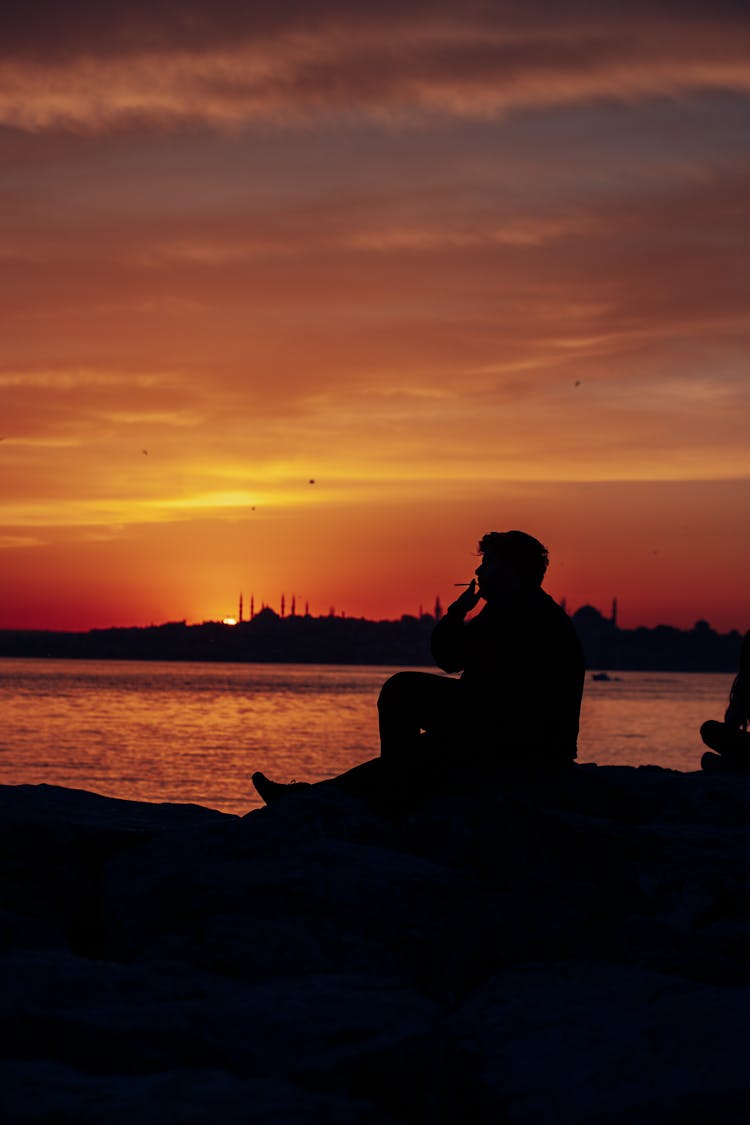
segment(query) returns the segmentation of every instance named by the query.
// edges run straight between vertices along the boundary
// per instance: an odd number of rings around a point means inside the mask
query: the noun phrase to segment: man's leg
[[[382,687],[378,701],[381,756],[358,765],[322,785],[330,784],[356,795],[395,805],[407,805],[416,791],[428,787],[430,775],[445,761],[445,753],[440,752],[443,746],[448,750],[459,726],[461,690],[458,681],[432,673],[412,672],[399,672],[390,677]]]
[[[722,756],[720,762],[715,763],[711,761],[712,755],[703,755],[708,764],[703,764],[703,768],[720,767],[746,772],[750,772],[750,733],[717,721],[709,720],[703,724],[700,730],[701,737],[704,743]]]
[[[381,757],[386,765],[397,770],[416,757],[424,757],[424,740],[420,738],[420,732],[425,730],[431,737],[430,742],[448,744],[460,732],[462,689],[459,681],[432,673],[414,672],[399,672],[389,678],[381,689],[378,704]]]
[[[381,746],[381,756],[362,763],[335,777],[316,783],[320,785],[332,785],[358,796],[378,798],[387,796],[406,801],[417,784],[424,785],[431,770],[438,767],[444,756],[435,750],[442,744],[450,747],[460,729],[462,691],[459,681],[433,673],[413,672],[398,672],[388,679],[381,690],[378,705]],[[306,784],[288,785],[269,781],[264,775],[257,773],[252,776],[256,788],[267,803],[293,791],[300,793],[310,787]],[[432,736],[429,740],[419,736],[422,730]]]

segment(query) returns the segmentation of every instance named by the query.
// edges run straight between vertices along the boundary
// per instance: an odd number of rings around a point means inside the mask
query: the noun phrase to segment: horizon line
[[[86,628],[61,628],[40,626],[24,627],[0,625],[0,633],[45,633],[83,635],[94,632],[141,629],[146,630],[170,627],[199,628],[212,625],[228,629],[248,626],[262,614],[269,614],[280,621],[308,619],[322,621],[333,619],[379,623],[398,623],[409,617],[417,621],[428,619],[436,622],[440,618],[429,612],[414,613],[406,612],[397,617],[370,618],[363,616],[350,615],[345,611],[337,611],[332,607],[327,613],[280,613],[265,603],[252,617],[239,620],[232,617],[208,619],[188,622],[186,618],[145,624],[93,626]],[[594,610],[604,624],[622,632],[631,632],[640,629],[653,630],[661,628],[669,628],[681,632],[689,633],[703,627],[719,636],[743,635],[743,630],[736,626],[724,631],[714,628],[706,618],[698,617],[691,627],[681,627],[665,621],[652,625],[641,624],[625,627],[618,624],[615,617],[608,617],[593,604],[586,602],[569,614],[572,621],[583,609]],[[559,604],[565,606],[565,598]]]

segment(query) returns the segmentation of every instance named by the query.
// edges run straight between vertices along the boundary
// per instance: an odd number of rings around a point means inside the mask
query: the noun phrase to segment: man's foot
[[[746,775],[750,774],[750,757],[744,754],[732,754],[728,753],[720,754],[705,752],[701,759],[701,767],[704,771],[717,772],[723,772]]]
[[[292,792],[300,792],[311,788],[311,784],[302,782],[280,783],[267,778],[261,771],[253,773],[251,780],[261,798],[268,805]]]

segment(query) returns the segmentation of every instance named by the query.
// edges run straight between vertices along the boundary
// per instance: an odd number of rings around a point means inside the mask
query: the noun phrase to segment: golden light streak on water
[[[0,703],[4,720],[0,743],[0,784],[55,784],[138,801],[192,802],[239,814],[259,804],[249,778],[257,768],[280,780],[316,780],[338,773],[378,752],[376,701],[381,684],[397,668],[365,666],[66,661],[1,659],[0,664]],[[732,675],[622,672],[605,684],[587,680],[579,745],[579,761],[626,765],[653,764],[686,771],[698,769],[702,748],[697,729],[706,718],[722,718]]]

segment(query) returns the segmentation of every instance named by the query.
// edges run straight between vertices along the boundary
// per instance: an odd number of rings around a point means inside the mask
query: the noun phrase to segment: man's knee
[[[404,672],[397,672],[386,680],[380,691],[377,704],[379,710],[399,704],[411,696],[410,682],[414,673]]]
[[[703,742],[710,747],[714,748],[725,741],[727,728],[724,723],[719,722],[715,720],[708,720],[702,724],[700,731],[700,735]]]

